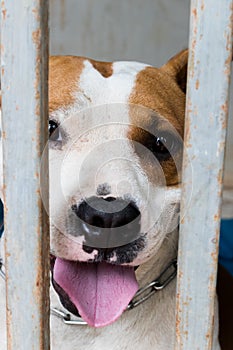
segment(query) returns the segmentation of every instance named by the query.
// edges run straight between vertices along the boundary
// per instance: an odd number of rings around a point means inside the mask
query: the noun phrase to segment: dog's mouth
[[[134,266],[115,265],[105,262],[91,263],[77,262],[66,260],[60,258],[52,257],[51,265],[53,280],[53,285],[60,298],[63,305],[67,310],[76,315],[81,315],[84,320],[92,327],[101,327],[109,325],[118,319],[124,311],[138,290],[138,284],[136,279]]]

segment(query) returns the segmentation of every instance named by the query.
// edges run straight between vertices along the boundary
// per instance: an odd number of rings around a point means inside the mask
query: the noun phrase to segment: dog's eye
[[[146,146],[153,153],[157,159],[162,161],[165,160],[169,159],[176,150],[177,148],[177,144],[176,140],[172,134],[170,133],[163,133],[163,134],[155,136],[150,135],[149,139],[147,139]]]
[[[56,121],[52,120],[50,120],[49,123],[49,140],[52,141],[62,141],[62,138],[60,130],[59,125]]]

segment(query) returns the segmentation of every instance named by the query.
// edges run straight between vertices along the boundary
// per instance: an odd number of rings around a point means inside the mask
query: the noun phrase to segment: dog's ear
[[[177,54],[169,60],[166,64],[161,67],[161,69],[174,78],[177,83],[180,87],[183,92],[186,93],[187,74],[188,58],[188,49],[186,49]]]

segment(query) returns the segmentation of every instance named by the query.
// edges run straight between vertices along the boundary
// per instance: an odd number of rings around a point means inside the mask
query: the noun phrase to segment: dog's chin
[[[104,261],[100,262],[87,262],[71,261],[55,257],[54,255],[51,255],[51,262],[52,282],[54,289],[58,295],[61,303],[65,309],[74,315],[83,318],[89,326],[96,327],[103,327],[109,325],[117,320],[124,311],[138,290],[138,284],[136,280],[135,272],[138,266],[133,266],[110,263]]]

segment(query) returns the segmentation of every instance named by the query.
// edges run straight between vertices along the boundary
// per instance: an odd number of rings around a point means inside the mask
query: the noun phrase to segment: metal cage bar
[[[47,217],[44,211],[40,194],[40,160],[47,138],[47,86],[48,42],[48,0],[16,0],[2,0],[2,42],[1,49],[2,71],[2,103],[3,125],[5,227],[7,310],[7,328],[8,350],[23,349],[38,350],[49,349],[49,287],[48,279],[49,246]]]
[[[218,253],[220,211],[222,184],[223,164],[227,121],[230,73],[232,50],[233,0],[191,0],[190,49],[188,75],[188,87],[186,105],[186,120],[183,167],[183,186],[181,208],[178,279],[177,288],[177,315],[176,350],[211,350],[213,341],[214,307]]]

